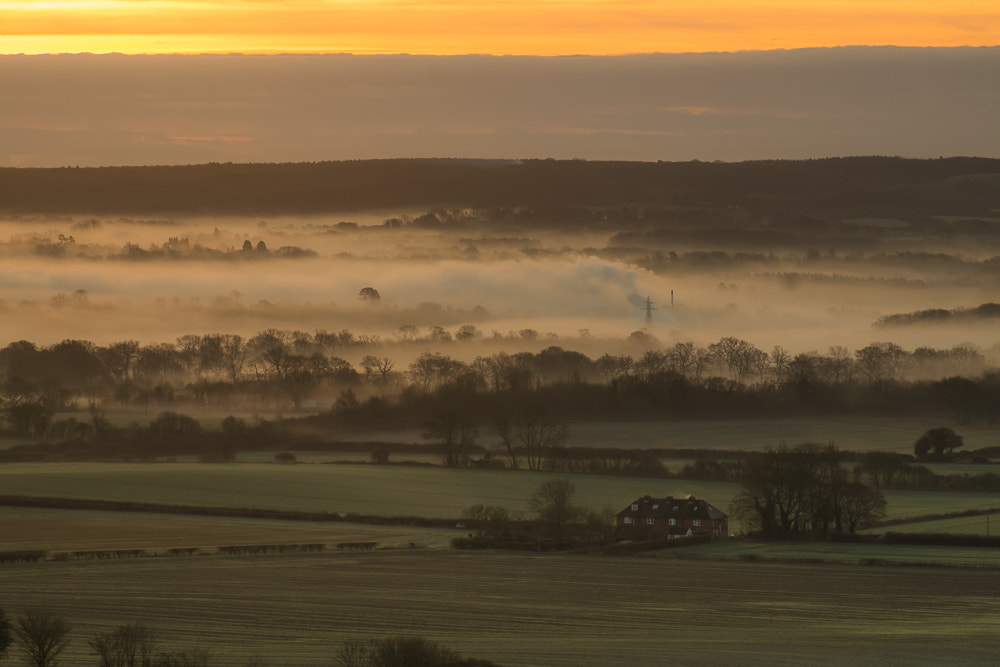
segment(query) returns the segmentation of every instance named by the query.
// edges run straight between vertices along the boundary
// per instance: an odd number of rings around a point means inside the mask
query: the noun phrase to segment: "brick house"
[[[674,538],[706,533],[719,537],[728,537],[728,516],[720,510],[706,501],[690,496],[682,499],[669,496],[662,498],[654,498],[648,495],[634,501],[616,515],[616,528],[619,533],[636,533],[656,537]]]

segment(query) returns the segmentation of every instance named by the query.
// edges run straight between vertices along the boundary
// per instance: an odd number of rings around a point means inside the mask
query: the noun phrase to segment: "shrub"
[[[336,664],[343,667],[497,667],[494,663],[482,660],[464,658],[455,652],[423,637],[394,637],[364,640],[356,639],[345,641],[338,654]]]

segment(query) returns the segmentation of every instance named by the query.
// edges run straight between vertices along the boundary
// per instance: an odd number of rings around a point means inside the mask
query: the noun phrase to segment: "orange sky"
[[[550,55],[730,51],[854,45],[981,46],[1000,44],[1000,3],[995,0],[808,0],[684,0],[482,0],[289,0],[275,3],[257,0],[0,0],[0,53],[120,52],[125,53],[242,53],[315,52],[468,54],[472,53]]]

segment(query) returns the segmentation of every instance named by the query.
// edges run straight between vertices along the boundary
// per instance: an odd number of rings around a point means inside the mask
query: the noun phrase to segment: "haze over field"
[[[594,354],[624,351],[624,338],[644,327],[642,307],[647,296],[656,304],[649,333],[665,345],[687,340],[703,344],[734,334],[766,350],[779,344],[793,352],[824,351],[833,344],[855,349],[876,340],[891,340],[907,347],[949,347],[969,341],[986,350],[996,342],[993,324],[873,329],[880,316],[932,308],[971,308],[994,299],[998,285],[991,258],[1000,253],[995,246],[962,242],[948,254],[919,255],[928,248],[908,238],[879,244],[879,253],[807,248],[738,253],[728,247],[723,234],[713,243],[646,240],[632,248],[612,231],[506,230],[471,221],[457,228],[423,229],[413,224],[385,227],[382,216],[412,221],[419,211],[350,216],[149,220],[53,218],[0,223],[1,338],[51,344],[67,338],[82,338],[102,344],[131,337],[147,343],[170,342],[184,334],[220,331],[250,336],[265,328],[342,331],[400,341],[400,327],[413,324],[422,338],[435,325],[454,334],[461,325],[474,324],[486,338],[503,335],[497,346],[537,348],[552,343]],[[369,285],[383,297],[378,305],[367,304],[357,297]],[[452,344],[448,353],[471,358],[482,351]],[[536,330],[537,341],[520,338],[518,331]]]

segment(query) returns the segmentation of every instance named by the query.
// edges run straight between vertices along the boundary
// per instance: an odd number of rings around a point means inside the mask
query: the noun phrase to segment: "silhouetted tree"
[[[513,417],[503,416],[496,421],[495,430],[501,440],[501,444],[506,451],[512,468],[518,469],[518,453],[523,452],[528,470],[541,470],[545,456],[550,449],[561,446],[568,436],[568,426],[563,422],[557,422],[548,417],[544,411],[535,405],[528,405]]]
[[[4,657],[13,640],[11,630],[11,624],[10,620],[2,609],[0,609],[0,660]]]
[[[471,341],[481,337],[482,335],[481,331],[475,326],[471,324],[467,324],[460,326],[454,337],[459,341],[466,342]]]
[[[849,484],[844,490],[841,499],[842,514],[847,528],[850,534],[855,534],[858,527],[868,524],[872,524],[885,518],[887,502],[884,496],[878,489],[859,483]]]
[[[916,457],[920,460],[926,460],[932,450],[935,456],[939,458],[946,458],[951,456],[954,449],[964,447],[964,439],[950,428],[944,427],[939,427],[928,430],[914,443],[914,450]]]
[[[147,627],[137,624],[130,624],[117,627],[115,631],[108,633],[99,633],[93,639],[88,640],[88,644],[101,661],[101,667],[152,667],[155,644],[154,633]]]
[[[359,299],[372,306],[379,305],[381,298],[381,296],[375,288],[371,287],[365,287],[360,290],[358,297]]]
[[[906,467],[907,463],[904,457],[898,453],[874,451],[863,453],[859,467],[861,472],[867,476],[875,488],[891,488],[895,476]]]
[[[475,444],[475,440],[478,434],[476,428],[454,411],[446,411],[441,414],[431,423],[423,434],[424,439],[440,442],[444,451],[446,466],[455,467],[467,463],[469,449]]]
[[[834,446],[805,443],[794,447],[780,446],[752,456],[744,461],[741,479],[744,488],[734,499],[730,506],[731,512],[754,530],[759,530],[769,537],[806,533],[825,534],[831,531],[841,532],[850,523],[845,515],[847,499],[870,499],[882,495],[877,489],[873,489],[874,494],[863,495],[853,487],[842,464],[845,455]]]
[[[14,637],[25,657],[26,662],[33,667],[49,667],[58,664],[59,655],[68,647],[70,626],[64,618],[42,611],[32,610],[19,617],[14,626]]]
[[[361,363],[367,381],[373,384],[384,386],[392,383],[398,378],[398,373],[393,371],[394,363],[389,357],[378,357],[374,355],[365,355]]]
[[[581,515],[581,510],[573,505],[572,501],[576,491],[576,486],[567,478],[555,478],[542,483],[536,491],[532,493],[527,502],[528,507],[552,533],[557,534],[565,527],[576,522]]]
[[[44,437],[52,420],[52,411],[40,403],[28,402],[21,402],[10,405],[7,409],[7,419],[16,434],[26,437]]]

